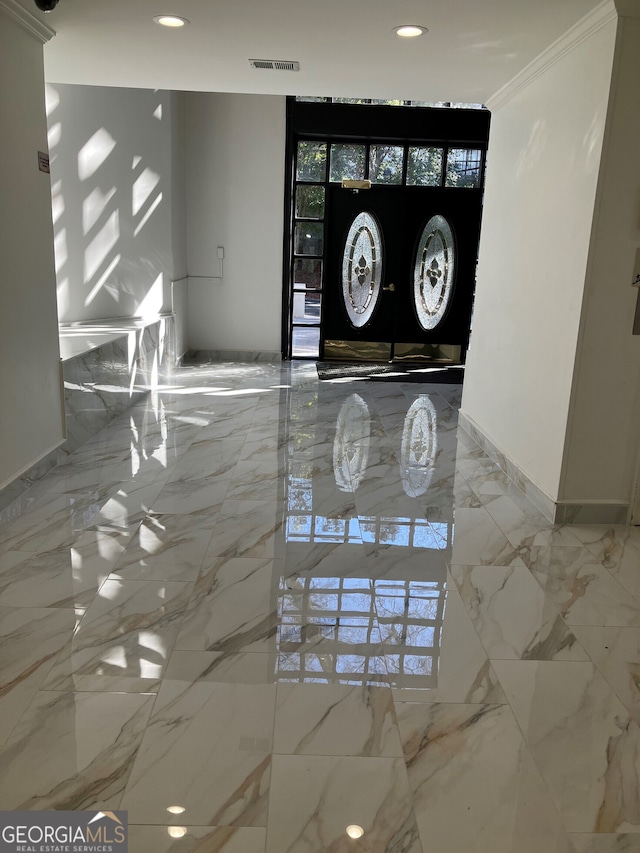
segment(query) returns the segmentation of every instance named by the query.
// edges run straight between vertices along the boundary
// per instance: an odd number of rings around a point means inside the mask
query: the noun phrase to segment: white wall
[[[492,115],[487,178],[473,327],[462,405],[463,413],[550,498],[558,497],[574,365],[615,42],[616,22],[610,19],[532,78]]]
[[[38,151],[47,151],[47,129],[45,116],[42,44],[0,9],[0,113],[2,120],[0,139],[0,184],[2,188],[0,212],[0,395],[0,489],[62,441],[63,435],[59,372],[59,362],[49,176],[38,170]]]
[[[640,387],[640,337],[631,336],[638,291],[631,286],[636,252],[640,246],[640,101],[637,94],[640,77],[640,19],[620,20],[610,109],[593,233],[578,351],[561,494],[565,501],[629,502],[632,494],[636,455],[640,447],[640,413],[638,408]]]
[[[187,240],[189,282],[188,305],[189,346],[196,349],[259,350],[280,351],[281,333],[285,119],[285,98],[277,96],[190,93],[186,95],[185,113],[187,134]],[[225,248],[223,281],[203,281],[192,277],[218,275],[217,246]]]
[[[178,263],[177,276],[185,273],[184,231],[172,218],[173,192],[181,184],[175,168],[174,142],[179,143],[178,100],[169,92],[52,84],[47,87],[49,136],[52,158],[52,178],[59,316],[62,322],[133,316],[149,317],[170,306],[170,281],[176,277],[174,262]]]

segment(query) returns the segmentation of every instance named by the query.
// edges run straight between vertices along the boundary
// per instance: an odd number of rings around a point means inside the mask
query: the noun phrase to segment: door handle
[[[392,283],[387,286],[384,286],[381,290],[394,292],[396,288],[394,283]]]

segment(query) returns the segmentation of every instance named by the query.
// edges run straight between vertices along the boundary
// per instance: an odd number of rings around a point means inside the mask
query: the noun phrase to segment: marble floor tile
[[[188,514],[203,511],[208,512],[211,518],[215,517],[221,509],[229,488],[229,481],[217,478],[213,476],[209,478],[189,479],[179,478],[168,482],[155,497],[151,505],[154,514]]]
[[[560,544],[558,540],[559,536],[564,535],[568,544],[577,545],[577,540],[568,532],[566,527],[560,527],[547,520],[542,514],[524,495],[519,493],[514,489],[510,489],[508,494],[501,495],[485,504],[487,511],[498,525],[511,544],[517,548],[529,541],[536,545],[539,540],[535,539],[547,530],[555,534],[556,544]],[[563,532],[559,535],[558,530]]]
[[[274,577],[279,578],[279,561],[251,558],[220,558],[211,565],[206,564],[197,581],[187,608],[175,648],[216,652],[228,655],[243,652],[264,652],[273,651],[277,622],[277,605],[274,587]]]
[[[271,764],[271,755],[276,685],[248,685],[199,682],[195,684],[165,681],[159,693],[121,804],[128,811],[130,822],[144,824],[266,826]],[[177,816],[167,813],[167,807],[180,805],[185,811]]]
[[[352,849],[374,853],[424,853],[416,823],[403,760],[399,758],[377,758],[275,755],[273,760],[266,853],[306,853],[310,851],[346,851]],[[363,835],[353,844],[345,832],[351,825],[364,829]]]
[[[213,477],[219,480],[231,480],[245,441],[244,437],[218,440],[212,439],[196,439],[178,462],[173,473],[174,477],[192,480],[205,479]]]
[[[119,809],[120,801],[147,723],[155,697],[147,695],[127,695],[120,693],[62,693],[41,691],[37,694],[11,735],[0,751],[0,800],[4,809],[32,810],[37,809],[75,810],[95,808]]]
[[[575,662],[494,661],[494,665],[511,706],[524,734],[527,745],[548,787],[568,832],[640,832],[640,787],[638,777],[640,762],[640,730],[592,663]]]
[[[15,519],[0,525],[0,547],[1,551],[21,550],[38,553],[54,550],[71,545],[85,529],[91,525],[105,500],[105,495],[100,492],[89,492],[81,494],[47,495],[31,503],[26,500],[22,513]]]
[[[266,830],[258,828],[235,827],[185,826],[170,825],[166,826],[130,825],[128,834],[130,849],[136,853],[264,853],[266,840]]]
[[[631,527],[551,525],[457,423],[462,386],[389,382],[319,382],[314,363],[238,364],[229,361],[179,369],[0,513],[0,795],[2,808],[128,808],[133,852],[346,853],[603,853],[640,850],[640,662],[640,533]],[[346,837],[350,823],[363,826],[361,839]]]
[[[640,853],[640,834],[603,834],[571,833],[569,837],[574,853]]]
[[[590,626],[576,626],[575,632],[592,660],[634,720],[640,725],[640,628],[630,628]]]
[[[456,509],[454,519],[454,536],[450,559],[451,565],[523,565],[519,551],[507,539],[484,507],[473,509]]]
[[[77,631],[61,652],[46,681],[46,690],[67,690],[155,692],[164,673],[168,659],[176,639],[193,584],[159,581],[144,581],[108,579],[102,586],[97,597],[88,609]]]
[[[284,493],[284,483],[277,460],[275,462],[269,461],[241,461],[237,463],[229,483],[229,487],[226,498],[234,500],[282,500]]]
[[[587,654],[526,567],[514,566],[484,566],[474,567],[452,566],[451,573],[476,630],[489,657],[494,659],[553,660],[589,660]]]
[[[238,501],[226,500],[218,515],[208,550],[206,556],[243,557],[272,557],[282,555],[283,550],[282,533],[284,509],[283,504],[277,501]]]
[[[83,561],[80,550],[67,547],[39,555],[28,552],[11,552],[6,556],[20,554],[21,559],[11,568],[0,572],[0,606],[19,607],[63,607],[74,609],[77,600],[85,594],[91,591],[95,594],[110,572],[112,565],[108,562],[87,559]]]
[[[73,611],[36,608],[18,608],[0,607],[0,744],[5,741],[33,698],[42,685],[60,650],[68,641],[75,627],[75,617]]]
[[[156,498],[162,489],[162,483],[154,482],[150,483],[146,482],[140,483],[134,481],[119,487],[116,492],[110,495],[91,519],[91,527],[113,530],[125,530],[142,521],[150,510]]]
[[[397,706],[398,721],[415,811],[424,850],[434,849],[444,853],[457,853],[462,850],[502,853],[525,849],[525,837],[520,833],[519,846],[513,844],[523,777],[536,772],[532,765],[527,765],[527,753],[521,732],[510,708],[506,705],[418,704],[400,702]],[[553,811],[553,806],[542,786],[538,784],[535,811]],[[561,824],[556,818],[556,836],[563,836]]]
[[[617,581],[634,596],[640,596],[640,530],[636,527],[609,526],[599,525],[588,526],[575,525],[571,527],[575,535],[595,557],[598,563],[610,571]]]
[[[332,523],[325,536],[326,525],[319,524],[319,519],[315,518],[315,528],[316,538],[322,541],[308,541],[314,534],[307,522],[289,515],[286,526],[286,536],[288,540],[282,561],[284,577],[300,578],[305,576],[330,577],[346,577],[353,574],[369,576],[367,554],[362,544],[359,522],[353,519],[339,523]],[[318,534],[318,528],[323,532]]]
[[[533,575],[543,588],[546,598],[556,606],[568,625],[593,625],[640,626],[640,606],[616,580],[610,573],[599,564],[591,563],[578,564],[574,563],[569,566],[556,565],[547,569],[532,568]]]
[[[279,657],[276,652],[266,653],[243,652],[235,654],[230,653],[175,649],[169,660],[165,676],[166,680],[194,682],[201,681],[246,684],[273,684],[279,681]]]
[[[395,588],[395,604],[390,594],[377,596],[377,606],[387,669],[396,701],[421,702],[487,703],[504,704],[506,700],[490,661],[457,592],[453,590],[437,590],[437,595],[429,595],[428,589],[423,597],[420,590],[406,590]]]
[[[215,521],[207,509],[196,512],[183,514],[162,514],[148,513],[131,536],[126,548],[112,569],[114,578],[125,580],[149,580],[196,581],[212,534]]]
[[[402,755],[391,690],[387,687],[310,684],[294,684],[280,683],[277,694],[273,751],[277,753],[292,755],[343,755],[369,757]]]

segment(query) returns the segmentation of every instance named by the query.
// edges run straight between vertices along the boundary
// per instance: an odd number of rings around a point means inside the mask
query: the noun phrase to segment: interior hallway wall
[[[285,98],[280,96],[189,93],[185,95],[187,167],[187,254],[189,277],[188,308],[188,342],[193,349],[240,350],[280,352],[281,328],[285,134],[286,127]],[[224,248],[223,277],[221,281],[208,278],[219,274],[217,247]]]
[[[150,317],[171,307],[170,281],[186,275],[186,255],[184,231],[184,203],[179,170],[180,115],[178,97],[170,92],[55,84],[47,85],[47,105],[49,126],[59,314],[61,323],[121,317]],[[178,204],[174,215],[175,196]]]
[[[543,56],[537,69],[520,88],[516,84],[501,105],[493,109],[473,328],[462,403],[463,414],[552,500],[558,499],[576,352],[616,38],[616,22],[614,13],[598,18],[589,31],[574,39],[564,52],[556,51],[545,65]]]
[[[63,439],[52,222],[49,175],[38,170],[38,151],[47,152],[47,132],[44,98],[43,43],[28,32],[4,10],[0,9],[0,111],[3,120],[0,138],[0,185],[2,189],[0,228],[0,257],[2,261],[0,292],[0,394],[0,489],[61,443]]]
[[[566,502],[608,502],[626,506],[632,498],[637,454],[640,449],[640,337],[631,335],[638,293],[631,285],[636,254],[640,247],[640,104],[637,96],[640,77],[640,18],[620,18],[612,91],[586,284],[560,498]]]

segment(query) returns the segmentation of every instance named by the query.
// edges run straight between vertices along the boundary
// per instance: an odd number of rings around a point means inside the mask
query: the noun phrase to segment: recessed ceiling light
[[[167,811],[173,814],[181,814],[185,812],[186,811],[185,807],[184,807],[177,805],[173,805],[166,808]]]
[[[182,27],[191,22],[187,19],[179,16],[171,15],[160,15],[153,18],[154,22],[162,26],[175,28]]]
[[[399,36],[405,38],[413,38],[426,33],[428,28],[416,25],[401,25],[403,26],[396,27],[394,31]]]

